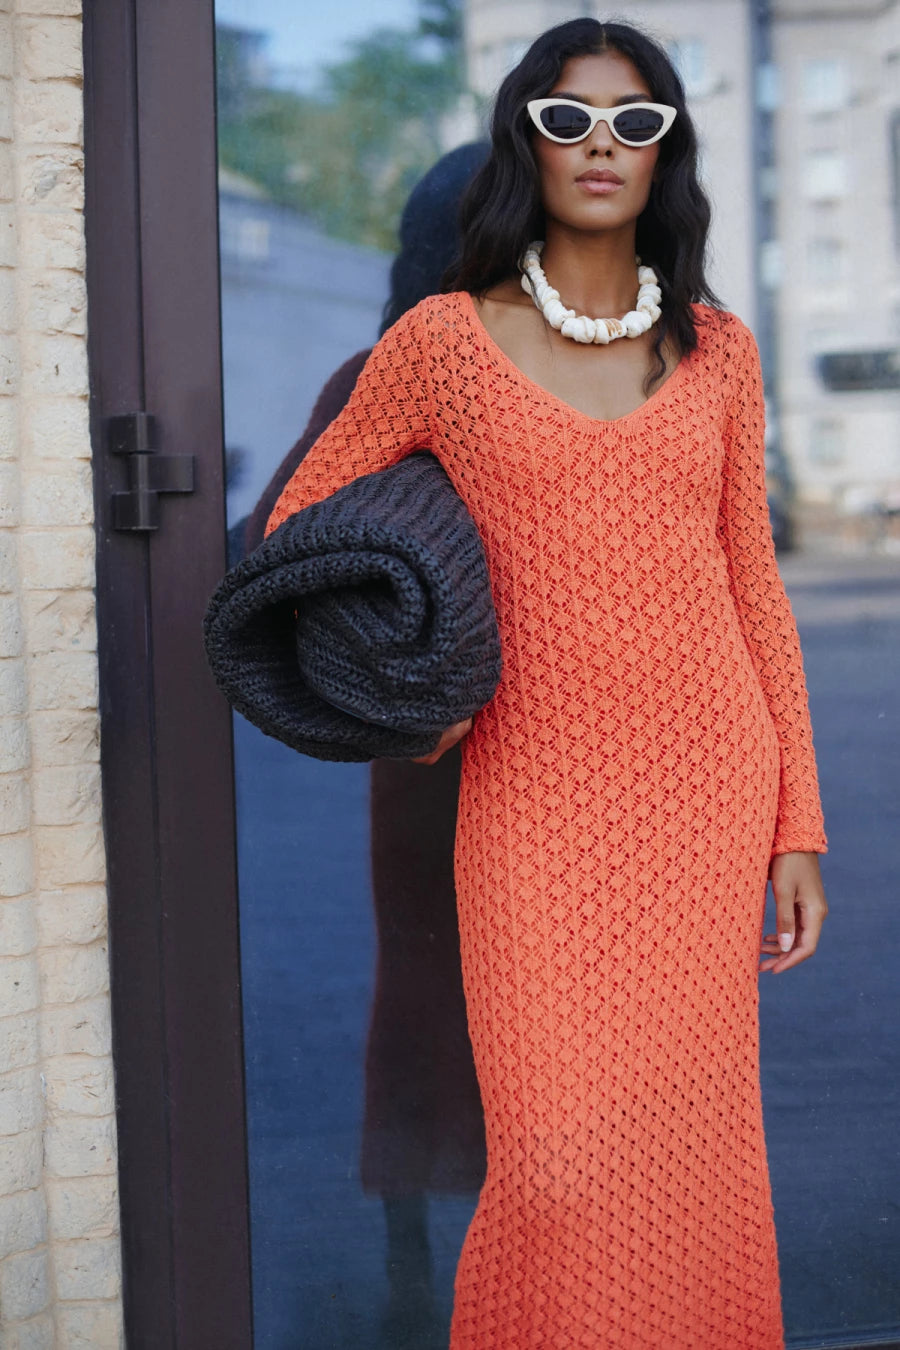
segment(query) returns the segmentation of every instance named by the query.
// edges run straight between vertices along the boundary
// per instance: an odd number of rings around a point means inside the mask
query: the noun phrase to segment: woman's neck
[[[593,317],[617,317],[634,308],[638,288],[635,248],[634,223],[623,229],[588,233],[548,221],[545,245],[541,259],[541,266],[549,282],[559,293],[564,306]]]

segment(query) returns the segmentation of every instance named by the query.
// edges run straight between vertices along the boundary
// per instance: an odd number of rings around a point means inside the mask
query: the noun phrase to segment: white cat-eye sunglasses
[[[532,100],[527,103],[527,110],[536,127],[548,138],[559,143],[569,144],[583,140],[590,134],[599,121],[605,121],[616,138],[624,144],[632,147],[649,145],[659,140],[670,128],[678,111],[671,106],[653,103],[633,103],[605,109],[596,108],[573,100],[552,97]]]

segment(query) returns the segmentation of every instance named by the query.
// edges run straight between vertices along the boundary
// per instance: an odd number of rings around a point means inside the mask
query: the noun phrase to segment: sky
[[[379,27],[413,28],[418,16],[417,0],[340,0],[336,3],[322,3],[318,0],[215,0],[215,16],[217,21],[251,29],[268,31],[272,36],[266,49],[268,60],[279,76],[277,83],[308,87],[314,83],[316,72],[324,62],[340,59],[347,39],[361,36]]]

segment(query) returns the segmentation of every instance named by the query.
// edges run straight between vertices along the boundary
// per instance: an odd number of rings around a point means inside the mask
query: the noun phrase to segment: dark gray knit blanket
[[[359,478],[293,515],[225,575],[211,598],[204,622],[205,651],[217,684],[236,710],[267,734],[314,758],[337,761],[419,757],[434,749],[445,729],[477,712],[494,696],[501,674],[501,647],[482,541],[473,520],[442,466],[430,452],[416,451],[389,468]]]

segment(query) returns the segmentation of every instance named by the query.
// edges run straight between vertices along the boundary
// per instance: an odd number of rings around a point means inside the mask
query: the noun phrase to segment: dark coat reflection
[[[397,1303],[394,1316],[415,1317],[416,1291],[423,1316],[429,1295],[430,1273],[425,1207],[427,1193],[477,1193],[484,1179],[486,1160],[483,1116],[468,1034],[460,962],[453,861],[461,753],[456,746],[432,767],[399,760],[375,760],[370,768],[371,863],[378,950],[376,980],[366,1059],[366,1095],[361,1157],[362,1188],[384,1198],[388,1238],[388,1269]],[[382,332],[413,304],[438,290],[440,277],[452,258],[457,240],[446,224],[454,219],[461,191],[488,153],[486,142],[463,146],[444,157],[415,188],[404,211],[400,229],[401,248],[391,270],[391,293],[383,314]],[[286,483],[313,443],[344,405],[371,349],[354,354],[331,376],[319,395],[306,429],[276,470],[250,517],[235,527],[230,542],[232,562],[261,543],[268,517]]]

